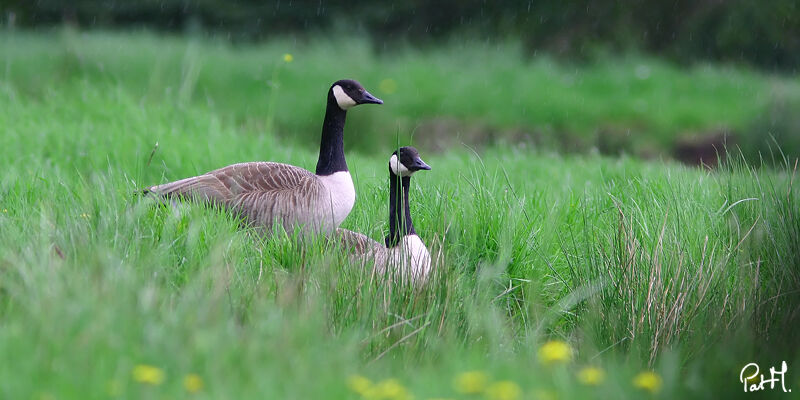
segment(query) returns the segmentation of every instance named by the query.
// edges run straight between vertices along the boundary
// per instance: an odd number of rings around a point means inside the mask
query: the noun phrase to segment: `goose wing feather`
[[[286,164],[270,162],[237,163],[202,175],[152,187],[147,190],[163,197],[184,197],[199,201],[214,203],[234,210],[247,218],[249,222],[264,228],[271,229],[273,222],[278,221],[289,231],[292,226],[300,224],[319,225],[324,216],[321,212],[327,190],[315,175],[304,169]]]
[[[350,254],[361,256],[379,252],[385,252],[386,248],[376,241],[363,234],[345,229],[339,227],[336,231],[336,238],[344,250]]]

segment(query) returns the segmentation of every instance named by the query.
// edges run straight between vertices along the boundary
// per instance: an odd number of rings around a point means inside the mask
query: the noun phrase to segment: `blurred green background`
[[[755,2],[743,0],[581,1],[566,2],[554,0],[524,1],[444,0],[381,1],[353,0],[300,1],[210,0],[161,0],[125,1],[111,0],[39,1],[5,0],[4,9],[15,14],[19,26],[48,26],[66,22],[90,27],[145,27],[174,32],[212,32],[240,40],[257,40],[280,34],[307,36],[326,31],[351,32],[374,38],[376,48],[386,50],[393,42],[406,41],[425,46],[442,40],[465,35],[482,40],[520,39],[529,55],[539,51],[579,58],[590,57],[595,49],[636,50],[657,53],[675,60],[739,61],[767,69],[793,71],[800,65],[800,6],[793,0],[774,0]]]
[[[261,1],[173,0],[128,2],[104,0],[55,1],[8,1],[0,2],[6,32],[6,79],[32,81],[31,91],[55,78],[123,74],[134,90],[151,95],[163,83],[181,81],[183,97],[225,109],[242,122],[264,124],[280,136],[314,142],[322,96],[294,99],[301,93],[313,93],[342,76],[358,79],[390,105],[370,116],[350,118],[355,126],[385,129],[390,135],[347,138],[350,150],[369,151],[413,137],[416,144],[440,151],[463,143],[474,148],[502,144],[539,147],[563,152],[629,154],[645,158],[673,158],[692,164],[715,164],[718,151],[725,146],[741,148],[750,162],[773,161],[780,150],[789,156],[800,154],[800,86],[795,74],[800,61],[800,8],[794,0],[748,1],[526,1],[414,1],[392,2],[346,1]],[[58,29],[69,26],[73,37],[63,38],[60,48],[12,45],[9,33]],[[155,37],[109,40],[102,37],[78,38],[77,33],[100,30],[162,32]],[[8,61],[20,50],[40,59],[36,69]],[[296,63],[278,73],[283,53],[291,53]],[[247,62],[226,62],[231,52],[247,55]],[[185,49],[186,41],[204,44]],[[149,47],[142,40],[159,43]]]

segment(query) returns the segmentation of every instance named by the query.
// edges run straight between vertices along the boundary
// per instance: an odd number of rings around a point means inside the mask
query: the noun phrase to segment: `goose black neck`
[[[410,212],[409,201],[410,176],[404,177],[399,177],[390,171],[390,197],[389,234],[385,240],[386,247],[393,247],[397,245],[402,237],[408,235],[416,234],[413,225]],[[402,194],[398,190],[398,183],[402,188]]]
[[[327,107],[322,129],[320,149],[318,161],[316,168],[316,175],[330,175],[336,172],[345,171],[349,171],[345,160],[343,144],[343,129],[345,124],[346,112],[339,107],[332,93],[333,92],[329,92]]]

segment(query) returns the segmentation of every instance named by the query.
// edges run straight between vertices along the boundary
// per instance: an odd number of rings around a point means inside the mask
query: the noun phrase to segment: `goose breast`
[[[387,265],[401,274],[403,278],[407,279],[409,278],[413,281],[424,281],[427,277],[430,271],[431,259],[429,251],[419,236],[415,234],[411,234],[402,237],[399,244],[397,246],[387,249],[388,256]],[[376,264],[376,268],[381,272],[380,265]]]

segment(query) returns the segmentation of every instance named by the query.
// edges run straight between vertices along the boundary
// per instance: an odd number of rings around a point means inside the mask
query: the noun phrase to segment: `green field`
[[[590,136],[598,126],[638,126],[643,134],[637,147],[669,142],[672,132],[721,126],[743,127],[763,115],[773,86],[796,91],[796,80],[719,67],[681,68],[635,57],[570,68],[544,59],[525,61],[512,46],[445,47],[441,50],[374,49],[367,43],[273,41],[264,45],[235,47],[219,43],[136,34],[18,33],[0,35],[0,171],[0,356],[0,399],[110,398],[267,398],[286,399],[361,398],[352,388],[356,374],[378,383],[365,391],[363,398],[661,398],[743,396],[738,373],[747,362],[758,361],[763,369],[789,362],[786,386],[800,391],[796,330],[800,317],[800,207],[795,160],[777,160],[778,167],[758,168],[745,164],[734,149],[728,163],[713,171],[690,168],[666,160],[647,162],[629,156],[563,155],[500,141],[477,152],[460,144],[442,152],[428,151],[422,138],[407,139],[422,120],[447,116],[468,125],[554,127]],[[242,161],[273,160],[313,169],[327,86],[339,77],[355,77],[387,104],[350,111],[344,137],[359,198],[343,226],[380,239],[385,234],[387,207],[387,160],[395,144],[416,144],[432,171],[414,175],[411,207],[417,231],[437,257],[432,283],[418,290],[378,283],[322,241],[300,246],[288,240],[264,240],[221,212],[197,206],[165,207],[135,194],[137,189]],[[540,349],[549,339],[569,344],[570,362],[542,363]],[[651,393],[632,384],[641,371],[654,371],[664,383]],[[587,365],[602,368],[606,376],[597,386],[582,384],[578,374]],[[480,388],[480,375],[457,378],[465,371],[483,371],[489,387],[483,394],[462,394],[472,383]],[[630,74],[645,62],[652,77],[643,81]],[[638,112],[639,98],[659,112]]]

